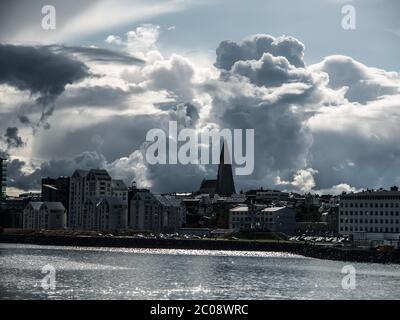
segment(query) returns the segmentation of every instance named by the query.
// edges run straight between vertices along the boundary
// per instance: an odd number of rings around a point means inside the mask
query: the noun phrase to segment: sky
[[[260,187],[305,192],[330,192],[355,191],[365,188],[389,187],[400,183],[400,149],[398,145],[400,108],[400,83],[398,58],[400,51],[400,2],[393,0],[256,0],[250,1],[226,0],[155,0],[139,1],[117,0],[80,1],[2,0],[0,6],[0,153],[9,158],[8,175],[8,195],[38,189],[43,176],[69,175],[77,168],[102,167],[128,184],[134,179],[139,186],[152,188],[156,192],[191,191],[197,189],[203,178],[215,178],[216,168],[212,165],[149,165],[144,157],[146,132],[154,128],[166,129],[170,120],[178,121],[180,128],[193,128],[200,134],[205,128],[255,129],[255,170],[251,176],[235,176],[236,190]],[[53,5],[56,11],[56,30],[43,30],[43,5]],[[355,10],[355,30],[347,30],[342,27],[343,8],[349,5]]]

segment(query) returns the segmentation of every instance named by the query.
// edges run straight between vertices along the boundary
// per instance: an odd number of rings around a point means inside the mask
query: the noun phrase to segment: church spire
[[[221,196],[230,196],[236,193],[234,183],[232,171],[232,167],[230,159],[230,155],[229,151],[228,146],[229,145],[225,146],[225,142],[224,140],[222,147],[220,155],[220,161],[218,169],[217,184],[216,189],[216,193]]]

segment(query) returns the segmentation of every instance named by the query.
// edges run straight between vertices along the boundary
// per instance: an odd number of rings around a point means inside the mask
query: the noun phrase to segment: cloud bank
[[[54,66],[61,71],[66,63],[73,67],[53,83],[51,76],[44,76],[36,84],[21,70],[19,74],[8,71],[0,76],[3,85],[0,109],[5,120],[24,134],[21,139],[27,143],[20,148],[27,151],[26,159],[43,159],[40,163],[16,158],[11,163],[11,186],[25,190],[37,188],[41,176],[71,174],[75,168],[102,167],[129,184],[133,179],[141,186],[150,187],[159,192],[196,190],[204,177],[216,177],[216,166],[182,165],[148,165],[144,158],[146,132],[153,128],[168,129],[168,120],[177,120],[180,128],[195,128],[199,134],[206,128],[255,129],[255,169],[252,175],[234,177],[239,190],[262,186],[303,192],[318,191],[338,193],[369,187],[385,187],[400,183],[400,149],[395,138],[400,135],[400,79],[398,73],[367,66],[350,57],[335,55],[326,57],[320,62],[309,66],[304,62],[305,46],[301,41],[289,36],[274,37],[267,34],[252,35],[240,43],[222,41],[216,51],[216,60],[200,64],[195,58],[176,54],[165,56],[157,46],[160,26],[143,25],[123,35],[111,35],[104,40],[114,47],[119,57],[136,57],[117,63],[88,57],[102,52],[87,52],[87,48],[74,48],[74,61],[56,55]],[[32,97],[23,94],[24,89],[41,97],[52,93],[57,95],[57,109],[49,120],[50,130],[41,130],[34,137],[26,133],[27,119],[34,118],[39,111],[32,105]],[[36,55],[37,59],[47,54],[48,48],[25,48]],[[27,73],[34,77],[44,74],[30,66]],[[98,75],[88,78],[88,73]]]

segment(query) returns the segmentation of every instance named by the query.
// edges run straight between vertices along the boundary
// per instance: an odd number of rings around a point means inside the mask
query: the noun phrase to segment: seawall
[[[255,251],[280,252],[291,253],[313,258],[353,262],[390,263],[400,264],[400,251],[388,252],[381,252],[373,250],[368,250],[340,248],[292,242],[270,242],[243,240],[228,240],[174,239],[156,239],[121,237],[105,237],[83,236],[66,236],[40,235],[0,234],[0,243],[18,243],[42,245],[69,246],[108,247],[173,249],[218,250]]]

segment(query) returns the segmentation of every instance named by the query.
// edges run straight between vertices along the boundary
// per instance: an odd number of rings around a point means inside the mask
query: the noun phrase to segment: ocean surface
[[[315,259],[283,253],[228,251],[105,248],[46,246],[15,244],[0,244],[0,299],[400,299],[400,265],[389,265],[366,263],[350,263]],[[342,273],[343,266],[349,266],[346,270],[355,270],[355,276],[342,285],[343,279],[347,274]]]

